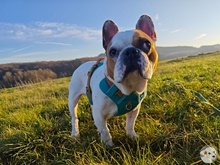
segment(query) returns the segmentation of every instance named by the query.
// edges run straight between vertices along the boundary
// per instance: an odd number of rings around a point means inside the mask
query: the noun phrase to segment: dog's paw
[[[79,138],[81,136],[79,135],[81,134],[72,132],[71,135],[72,138]]]
[[[113,147],[114,145],[114,144],[111,139],[104,142],[104,143],[106,147]]]
[[[127,136],[134,139],[138,138],[140,136],[134,131],[130,131],[132,132],[127,132]]]

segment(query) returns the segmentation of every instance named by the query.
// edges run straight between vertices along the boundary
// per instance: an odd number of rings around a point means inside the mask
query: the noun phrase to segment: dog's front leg
[[[101,135],[102,140],[104,143],[105,145],[110,147],[114,145],[112,141],[112,138],[109,132],[109,130],[107,126],[107,119],[101,114],[93,113],[93,116],[95,124],[98,130]]]
[[[135,131],[134,128],[135,122],[138,115],[139,114],[140,106],[138,107],[134,110],[126,114],[126,128],[125,126],[126,130],[126,134],[131,137],[134,138],[138,137],[138,136]]]

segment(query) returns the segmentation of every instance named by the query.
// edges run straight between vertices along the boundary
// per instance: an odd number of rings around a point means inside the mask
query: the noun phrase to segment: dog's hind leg
[[[78,122],[79,122],[77,113],[78,105],[78,101],[80,97],[80,96],[81,95],[70,92],[69,95],[68,104],[71,117],[71,121],[72,127],[71,137],[79,137],[79,129]]]
[[[69,85],[69,89],[68,104],[69,110],[71,117],[72,130],[71,135],[73,137],[79,137],[79,130],[78,121],[79,123],[77,112],[78,106],[78,102],[80,98],[80,96],[85,92],[83,91],[84,87],[82,85],[81,81],[77,73],[77,71],[74,75],[73,73],[72,79]]]
[[[79,129],[78,122],[79,122],[77,113],[78,103],[79,100],[81,95],[86,94],[86,86],[88,69],[92,67],[92,65],[96,62],[87,62],[78,67],[74,72],[71,79],[69,86],[69,91],[68,104],[71,117],[72,129],[71,137],[79,137]]]

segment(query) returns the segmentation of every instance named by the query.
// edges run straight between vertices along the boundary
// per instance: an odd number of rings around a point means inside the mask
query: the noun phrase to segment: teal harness
[[[135,109],[139,104],[145,97],[147,93],[147,91],[146,89],[143,93],[139,94],[137,92],[133,92],[129,95],[124,95],[123,93],[121,97],[118,93],[121,92],[116,85],[113,84],[111,87],[108,84],[106,80],[106,78],[105,78],[100,82],[99,86],[103,93],[109,97],[117,106],[117,113],[113,115],[115,116],[119,116],[127,113]]]
[[[145,97],[147,95],[147,91],[146,89],[143,93],[139,94],[137,92],[133,92],[129,95],[125,95],[121,93],[121,92],[115,84],[114,84],[111,86],[108,85],[106,78],[103,78],[99,85],[100,88],[102,92],[106,95],[115,103],[117,107],[117,112],[113,115],[115,116],[119,116],[127,113],[135,109],[139,104]],[[92,95],[87,92],[86,94],[91,105],[93,105],[92,97],[89,97]],[[96,69],[95,67],[92,73],[100,66],[104,63],[102,62],[97,65]],[[119,94],[120,93],[122,94]]]

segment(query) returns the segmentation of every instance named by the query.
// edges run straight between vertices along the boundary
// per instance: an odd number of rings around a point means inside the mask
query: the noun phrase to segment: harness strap
[[[139,104],[145,97],[147,93],[147,91],[146,89],[143,93],[139,94],[136,92],[135,91],[128,95],[124,95],[120,90],[115,84],[111,85],[108,83],[108,79],[106,78],[102,78],[104,79],[100,82],[99,86],[102,92],[106,95],[115,103],[117,107],[117,112],[113,115],[115,116],[119,116],[127,113],[135,109]]]
[[[93,104],[92,99],[92,91],[90,85],[90,83],[92,75],[97,68],[103,64],[103,63],[100,62],[104,60],[104,58],[99,58],[96,62],[91,68],[88,72],[87,74],[88,78],[87,79],[86,94],[88,98],[91,105]]]
[[[106,83],[107,83],[109,87],[111,87],[115,84],[113,82],[109,80],[107,76],[105,76]],[[121,90],[118,89],[115,93],[117,96],[122,97],[124,95],[121,91]]]

